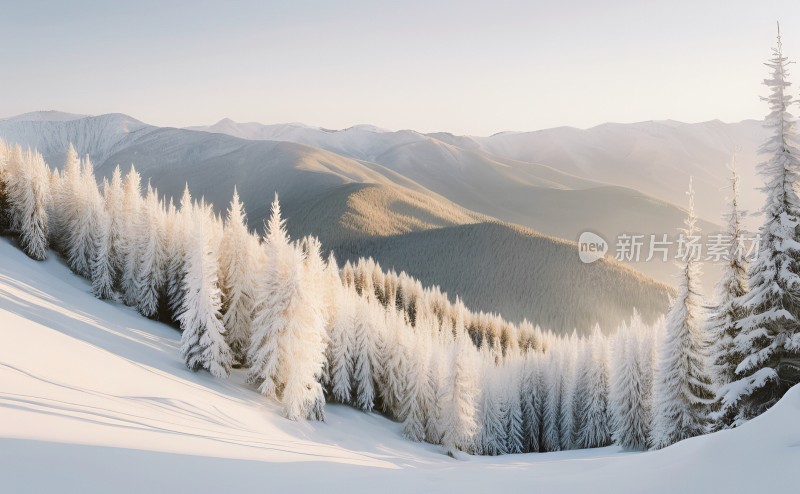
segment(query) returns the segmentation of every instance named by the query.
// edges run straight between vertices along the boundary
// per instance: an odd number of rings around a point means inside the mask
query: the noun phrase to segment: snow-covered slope
[[[63,164],[67,147],[71,142],[81,155],[89,154],[96,165],[103,163],[115,151],[125,146],[131,136],[151,131],[156,129],[124,114],[110,114],[93,117],[83,117],[55,112],[35,112],[22,115],[0,122],[0,136],[7,141],[38,149],[50,165],[59,167]]]
[[[279,416],[276,406],[242,383],[241,371],[225,382],[186,369],[178,357],[178,331],[140,317],[131,309],[92,298],[87,283],[73,275],[57,260],[35,263],[4,239],[0,239],[0,479],[2,492],[121,493],[162,492],[216,493],[253,491],[318,492],[329,490],[352,492],[482,492],[493,491],[626,493],[795,492],[795,468],[800,462],[800,388],[792,389],[774,409],[738,429],[689,440],[657,452],[631,454],[613,448],[555,453],[450,459],[435,446],[412,443],[402,438],[399,425],[374,414],[366,414],[343,406],[328,406],[326,423],[290,422]]]

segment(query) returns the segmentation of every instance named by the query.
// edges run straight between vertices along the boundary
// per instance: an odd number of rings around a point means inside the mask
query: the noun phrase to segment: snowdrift
[[[237,370],[229,381],[216,380],[206,373],[193,373],[183,366],[177,350],[179,335],[175,329],[140,317],[131,309],[91,297],[89,285],[55,259],[39,263],[30,260],[6,239],[0,239],[0,489],[4,492],[234,492],[254,489],[304,491],[330,489],[353,492],[383,491],[394,492],[481,492],[515,489],[543,492],[791,492],[798,485],[793,473],[800,460],[800,387],[793,388],[775,408],[739,429],[696,438],[653,453],[625,453],[616,448],[496,457],[449,459],[436,446],[412,443],[402,438],[399,425],[375,414],[367,414],[342,406],[328,405],[326,423],[290,422],[280,416],[275,405],[244,384],[244,375]]]

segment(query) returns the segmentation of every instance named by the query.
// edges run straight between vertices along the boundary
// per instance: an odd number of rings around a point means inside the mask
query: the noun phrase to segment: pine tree
[[[413,343],[414,347],[412,354],[413,361],[408,367],[409,374],[407,382],[407,387],[403,395],[403,414],[405,418],[403,424],[403,433],[405,437],[413,441],[419,442],[424,440],[426,435],[425,426],[430,404],[430,394],[428,376],[428,370],[430,359],[430,341],[427,335],[417,333]]]
[[[11,230],[17,233],[20,246],[27,255],[36,260],[43,260],[47,258],[48,238],[48,219],[47,212],[51,198],[50,193],[49,170],[41,155],[37,152],[28,151],[24,152],[19,146],[15,146],[10,152],[7,179],[7,191],[11,224]]]
[[[589,340],[587,350],[584,355],[585,360],[582,364],[578,381],[583,398],[579,400],[581,408],[577,412],[582,419],[576,437],[576,446],[580,448],[592,448],[605,446],[610,444],[610,427],[608,411],[608,397],[609,393],[607,348],[605,339],[598,325],[595,325]]]
[[[635,312],[630,326],[623,326],[614,339],[613,364],[609,395],[609,409],[611,418],[612,438],[616,444],[627,450],[646,450],[649,432],[649,393],[644,358],[649,357],[644,353],[640,338],[640,331],[644,331],[639,316]]]
[[[81,165],[80,158],[71,142],[67,151],[62,173],[54,176],[51,189],[52,203],[50,223],[50,237],[54,246],[67,255],[69,264],[69,253],[67,249],[67,237],[70,233],[70,221],[75,213],[76,201],[81,199],[74,196],[80,191],[81,177]]]
[[[272,205],[272,212],[265,237],[265,249],[270,260],[257,293],[251,343],[248,350],[248,360],[251,366],[248,381],[258,384],[260,392],[266,396],[274,396],[280,399],[286,417],[293,420],[305,418],[322,419],[323,391],[318,381],[323,369],[326,340],[322,304],[312,287],[313,278],[321,274],[308,271],[306,260],[298,248],[290,244],[280,212],[277,194]]]
[[[477,429],[475,417],[476,409],[475,404],[479,389],[475,368],[475,348],[469,340],[462,328],[456,328],[456,339],[450,346],[447,377],[444,382],[444,399],[442,407],[442,426],[443,430],[442,445],[449,456],[456,458],[458,450],[469,452]]]
[[[187,366],[193,370],[206,369],[213,375],[220,378],[228,376],[232,362],[232,355],[224,337],[224,328],[222,324],[220,311],[221,297],[217,282],[216,253],[214,243],[209,235],[210,223],[206,210],[195,210],[191,231],[191,241],[187,253],[183,283],[184,300],[178,318],[182,329],[181,344],[181,352]]]
[[[747,314],[738,301],[747,293],[747,261],[738,251],[743,239],[742,223],[744,214],[739,208],[739,180],[733,159],[730,170],[731,174],[730,181],[731,195],[728,201],[728,209],[722,218],[726,226],[724,236],[730,242],[721,277],[717,285],[717,303],[709,322],[711,335],[714,342],[713,352],[714,364],[714,373],[719,390],[724,394],[724,387],[737,379],[736,368],[744,357],[735,347],[734,340],[740,331],[736,322]],[[725,406],[719,399],[718,408],[714,415],[714,428],[718,430],[732,426],[735,419],[736,411],[735,407]]]
[[[379,373],[380,366],[377,333],[381,317],[380,309],[375,307],[369,302],[362,298],[358,298],[355,315],[353,342],[353,377],[354,405],[365,411],[372,411],[375,402],[376,392],[376,377]]]
[[[703,434],[708,426],[708,411],[714,395],[709,367],[709,340],[703,319],[700,289],[700,262],[691,255],[687,255],[682,267],[678,294],[667,315],[665,335],[661,346],[655,386],[654,414],[650,442],[652,447],[656,449],[665,447],[687,438]],[[688,214],[683,231],[686,239],[696,235],[697,231],[694,209],[694,191],[690,180]]]
[[[575,421],[576,415],[574,409],[574,397],[576,389],[576,380],[575,373],[577,353],[577,334],[574,330],[569,339],[564,342],[567,346],[562,365],[562,378],[560,418],[560,446],[562,450],[568,450],[573,448],[576,431]]]
[[[542,394],[541,375],[539,367],[539,353],[534,351],[529,351],[525,356],[522,370],[523,374],[521,395],[522,399],[523,422],[525,425],[525,430],[526,450],[532,452],[539,452],[541,447],[540,436],[541,438],[541,426]]]
[[[121,278],[121,274],[124,268],[123,236],[125,232],[125,220],[123,206],[123,201],[124,193],[122,183],[122,177],[120,167],[117,165],[113,171],[111,180],[103,189],[103,196],[105,207],[109,217],[110,222],[109,227],[109,256],[111,263],[111,271],[113,278],[113,285],[115,289],[120,287]]]
[[[93,235],[97,228],[96,222],[97,216],[94,212],[95,205],[92,201],[99,195],[91,161],[87,157],[80,162],[80,172],[72,171],[72,158],[68,152],[68,162],[65,166],[65,173],[60,189],[61,203],[56,209],[60,211],[58,223],[61,225],[60,244],[66,255],[67,263],[72,271],[81,276],[91,279],[90,263],[94,255]]]
[[[165,269],[167,261],[164,237],[163,209],[155,190],[149,184],[147,194],[143,205],[142,216],[139,223],[137,245],[138,262],[135,273],[136,301],[137,309],[141,315],[151,318],[157,318],[159,314],[159,303],[163,290],[165,278]]]
[[[382,357],[381,372],[382,377],[379,387],[384,412],[396,419],[402,421],[405,417],[403,413],[403,395],[409,385],[410,361],[414,358],[410,340],[410,328],[406,327],[402,314],[393,307],[384,308],[382,350],[379,355]]]
[[[341,403],[351,403],[352,397],[354,338],[354,330],[357,295],[350,289],[340,287],[336,292],[337,310],[330,330],[328,350],[327,352],[330,372],[331,394],[333,398]]]
[[[9,150],[5,141],[0,138],[0,235],[5,234],[7,229],[9,228],[9,205],[7,193],[8,175],[8,154]]]
[[[511,454],[521,453],[525,452],[525,447],[523,415],[521,395],[520,370],[517,365],[516,359],[512,364],[507,366],[503,369],[505,374],[502,384],[504,385],[505,417],[504,417],[506,437],[506,451]]]
[[[547,355],[543,378],[545,388],[542,415],[542,444],[541,446],[543,451],[560,451],[560,420],[562,376],[561,367],[562,355],[558,350],[552,349]]]
[[[770,110],[764,125],[773,133],[759,150],[770,158],[759,165],[759,171],[766,183],[762,189],[767,198],[763,210],[764,222],[760,230],[760,250],[750,269],[748,284],[751,291],[736,300],[747,314],[736,322],[741,331],[734,339],[735,352],[745,356],[735,369],[737,379],[720,390],[719,396],[727,424],[735,426],[762,413],[778,401],[788,389],[800,381],[800,248],[800,200],[797,185],[800,180],[800,153],[794,128],[795,120],[788,110],[793,102],[788,90],[789,86],[787,67],[790,63],[783,53],[780,32],[773,56],[766,65],[772,69],[772,75],[763,82],[771,90],[768,100]]]
[[[185,296],[183,289],[184,266],[190,241],[191,223],[194,208],[191,195],[186,183],[180,204],[180,210],[175,219],[172,233],[167,242],[168,262],[166,274],[166,287],[169,310],[173,315],[173,319],[177,320],[176,316],[180,311]]]
[[[89,268],[91,275],[92,291],[95,296],[101,299],[111,299],[114,295],[114,266],[112,261],[111,244],[111,217],[105,207],[105,203],[97,188],[90,190],[91,213],[94,217],[92,221],[94,226],[91,238],[92,246],[91,250],[92,254],[90,261]],[[105,180],[103,189],[108,189],[109,185]]]
[[[220,263],[223,310],[223,323],[226,329],[226,338],[236,359],[243,363],[250,340],[256,281],[254,275],[255,262],[252,255],[244,210],[236,189],[229,209],[225,227],[225,233],[220,249]]]
[[[139,251],[140,239],[140,233],[143,227],[143,202],[141,196],[141,178],[133,165],[123,181],[123,193],[121,215],[123,232],[120,237],[121,243],[120,247],[122,260],[122,267],[120,277],[120,288],[122,292],[124,303],[129,306],[136,306],[138,302],[138,292],[137,277],[141,255]]]
[[[431,331],[431,350],[428,371],[427,390],[429,394],[428,411],[425,427],[425,434],[427,442],[434,444],[441,444],[444,432],[443,413],[443,408],[445,401],[446,385],[445,387],[446,371],[445,367],[447,363],[445,358],[446,347],[441,334]],[[418,327],[424,328],[424,325]]]
[[[481,360],[482,382],[478,407],[478,430],[475,440],[475,453],[482,455],[499,455],[507,453],[507,430],[505,421],[502,391],[502,383],[489,346],[486,344],[481,347]]]

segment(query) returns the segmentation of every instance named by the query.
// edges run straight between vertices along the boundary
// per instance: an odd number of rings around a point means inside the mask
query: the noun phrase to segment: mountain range
[[[166,196],[177,198],[186,183],[223,212],[236,186],[246,206],[252,227],[260,229],[274,194],[278,192],[293,237],[313,233],[342,260],[372,255],[386,269],[405,270],[426,284],[437,284],[476,310],[497,311],[512,320],[528,319],[557,331],[586,330],[595,322],[610,330],[637,308],[650,320],[665,310],[674,268],[671,263],[634,263],[642,275],[609,257],[591,265],[580,264],[574,242],[583,231],[590,230],[612,242],[621,232],[673,233],[685,216],[685,191],[689,176],[694,177],[698,210],[703,217],[716,219],[723,202],[727,161],[735,150],[745,186],[750,183],[757,145],[764,133],[757,122],[684,124],[671,121],[605,125],[586,130],[562,128],[533,132],[507,132],[488,137],[457,136],[446,133],[424,134],[409,130],[393,132],[364,124],[338,131],[297,124],[239,124],[226,119],[212,126],[183,129],[155,127],[118,113],[91,117],[53,112],[37,112],[0,121],[0,135],[8,141],[38,148],[52,166],[61,166],[69,142],[93,160],[98,176],[109,177],[117,163],[127,170],[131,163]],[[705,232],[719,229],[712,221],[700,222]],[[743,202],[756,205],[759,195],[747,193]],[[706,277],[713,284],[714,266]]]

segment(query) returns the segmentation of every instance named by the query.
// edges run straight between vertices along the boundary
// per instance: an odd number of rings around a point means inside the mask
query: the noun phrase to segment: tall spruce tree
[[[729,243],[721,277],[717,285],[717,302],[710,320],[710,329],[713,340],[714,375],[718,388],[718,409],[714,414],[714,429],[718,430],[732,426],[735,419],[736,408],[722,402],[728,384],[739,379],[735,370],[744,357],[736,348],[733,341],[739,333],[738,321],[746,315],[746,311],[741,305],[740,300],[747,292],[747,261],[740,247],[745,239],[742,224],[744,214],[739,207],[739,177],[735,169],[735,156],[730,168],[731,175],[729,179],[730,193],[726,212],[722,215],[725,224],[724,239]]]
[[[11,230],[17,234],[19,243],[24,252],[30,257],[36,260],[43,260],[47,258],[48,240],[48,209],[51,198],[50,189],[49,170],[41,154],[32,150],[23,151],[20,146],[15,146],[10,152],[7,179],[7,186],[6,193],[8,197]]]
[[[244,209],[237,192],[234,188],[234,194],[229,208],[225,226],[225,234],[220,247],[220,266],[223,309],[223,321],[226,331],[226,338],[236,359],[240,362],[244,362],[251,335],[251,329],[256,283],[254,274],[255,262],[253,258]]]
[[[703,312],[703,303],[700,291],[700,261],[687,249],[681,268],[677,298],[673,302],[667,316],[665,334],[661,345],[655,385],[654,415],[650,441],[652,447],[656,449],[665,447],[687,438],[702,434],[707,430],[709,407],[714,397],[710,368],[709,339]],[[685,229],[681,230],[687,242],[698,234],[694,209],[694,191],[690,179],[689,192],[689,206]]]
[[[735,350],[745,356],[735,369],[738,379],[725,387],[719,395],[723,408],[735,408],[735,412],[728,413],[730,424],[735,426],[762,413],[778,401],[788,389],[800,381],[800,197],[797,192],[800,179],[800,151],[794,129],[795,121],[788,108],[794,103],[789,92],[788,58],[784,56],[779,30],[772,58],[766,64],[773,72],[763,83],[771,90],[767,100],[770,110],[764,124],[772,134],[759,150],[769,158],[758,166],[765,183],[762,189],[766,196],[766,203],[763,209],[764,222],[760,230],[760,249],[749,273],[749,293],[741,297],[739,301],[748,314],[737,321],[741,331],[734,339]]]

